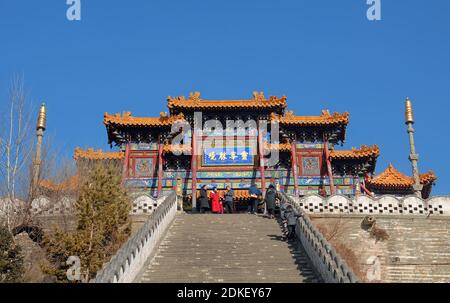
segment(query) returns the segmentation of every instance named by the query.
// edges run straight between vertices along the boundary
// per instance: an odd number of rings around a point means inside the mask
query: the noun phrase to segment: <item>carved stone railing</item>
[[[307,213],[304,212],[297,201],[284,193],[280,193],[280,197],[283,203],[290,203],[298,212],[303,214],[298,220],[296,231],[297,237],[301,242],[316,271],[319,273],[324,282],[329,283],[357,283],[359,280],[346,263],[339,255],[336,251],[315,226],[310,219]]]
[[[413,196],[397,197],[389,195],[383,195],[372,198],[368,196],[362,195],[357,197],[349,198],[340,195],[336,195],[326,198],[316,195],[293,198],[298,203],[302,210],[310,214],[318,215],[325,214],[379,215],[397,215],[438,216],[450,216],[450,196],[436,196],[426,200]]]
[[[72,214],[75,212],[75,206],[76,198],[69,196],[63,197],[54,203],[49,197],[41,196],[32,201],[31,206],[31,211],[33,215],[40,216],[54,216]],[[134,197],[131,204],[130,215],[148,215],[152,214],[165,199],[168,195],[157,197],[159,198],[155,198],[142,194]],[[0,199],[0,213],[2,208],[2,204]]]
[[[99,271],[91,283],[128,283],[133,282],[142,269],[147,263],[148,258],[151,257],[165,233],[175,218],[177,210],[177,197],[174,191],[167,197],[149,217],[140,230],[126,242],[104,267]]]

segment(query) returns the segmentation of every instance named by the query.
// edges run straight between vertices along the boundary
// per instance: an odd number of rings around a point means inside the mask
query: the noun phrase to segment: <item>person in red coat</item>
[[[213,189],[210,194],[211,204],[211,209],[213,213],[223,213],[223,207],[221,202],[220,199],[219,193],[217,192],[217,188],[213,188]]]

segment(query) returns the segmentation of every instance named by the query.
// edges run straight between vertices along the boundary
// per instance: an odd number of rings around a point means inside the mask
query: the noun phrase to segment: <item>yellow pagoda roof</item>
[[[379,188],[402,189],[408,189],[412,187],[414,183],[414,179],[400,172],[391,164],[390,164],[387,169],[378,175],[370,178],[366,181],[371,187]],[[420,175],[420,183],[424,185],[430,184],[437,180],[437,178],[433,172],[429,170],[429,172]]]
[[[178,121],[184,121],[184,115],[181,113],[177,115],[171,116],[165,113],[160,113],[160,117],[136,117],[132,116],[131,112],[125,112],[121,114],[120,113],[113,115],[106,113],[104,115],[104,123],[106,126],[111,125],[115,125],[137,127],[142,126],[153,127],[170,126],[174,123]]]
[[[68,178],[62,182],[60,183],[56,183],[52,181],[48,180],[40,180],[38,184],[40,189],[46,190],[51,192],[66,191],[71,191],[69,192],[75,191],[78,187],[79,182],[78,175],[75,175]]]
[[[271,114],[271,120],[281,124],[292,125],[314,126],[323,125],[337,125],[341,124],[343,125],[347,125],[349,121],[349,112],[340,113],[336,113],[330,114],[327,110],[323,110],[321,116],[296,116],[293,112],[289,111],[284,115],[278,115],[274,113]]]
[[[333,159],[358,159],[370,157],[378,157],[380,153],[380,148],[376,145],[371,146],[367,146],[363,145],[359,149],[353,148],[350,150],[331,150],[330,153],[330,157]]]
[[[183,109],[241,109],[245,108],[264,109],[272,109],[276,108],[283,109],[287,106],[285,96],[281,97],[272,96],[267,99],[262,92],[253,92],[253,99],[241,100],[205,100],[200,98],[200,92],[193,93],[190,93],[189,98],[186,99],[184,96],[174,97],[169,96],[167,100],[169,109],[176,109],[174,108]]]
[[[82,149],[77,147],[74,152],[74,159],[77,160],[81,159],[96,160],[121,160],[125,158],[124,152],[105,152],[101,150],[94,150],[93,148],[89,148],[85,150]]]

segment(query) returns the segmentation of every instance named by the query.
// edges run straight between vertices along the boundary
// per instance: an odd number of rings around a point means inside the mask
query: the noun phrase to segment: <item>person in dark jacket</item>
[[[206,185],[201,186],[199,202],[200,202],[200,212],[203,213],[207,212],[210,209],[208,196],[207,194]]]
[[[258,209],[258,198],[261,194],[261,191],[257,188],[255,184],[252,184],[249,189],[250,200],[249,202],[248,209],[248,213],[255,214],[257,213]]]
[[[268,215],[270,219],[274,218],[275,205],[276,201],[276,193],[277,193],[274,185],[270,184],[266,192],[265,198],[265,202]]]
[[[287,240],[291,240],[295,238],[295,230],[297,223],[297,219],[302,216],[298,214],[296,210],[291,206],[293,205],[287,205],[286,209],[283,214],[283,219],[286,220],[287,224],[288,230]]]
[[[279,211],[280,209],[280,218],[282,221],[282,227],[283,233],[286,237],[288,233],[287,227],[287,223],[285,219],[284,214],[286,210],[288,205],[290,205],[291,204],[281,201]]]
[[[229,185],[226,187],[225,198],[225,206],[227,213],[233,213],[233,206],[234,192]]]

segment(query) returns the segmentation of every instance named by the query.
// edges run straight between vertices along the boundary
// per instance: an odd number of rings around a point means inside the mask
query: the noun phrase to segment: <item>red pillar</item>
[[[192,137],[191,141],[192,145],[192,155],[191,162],[192,182],[192,209],[195,210],[196,208],[197,188],[197,156],[196,152],[197,146],[197,136],[195,130],[193,130],[192,133]]]
[[[266,189],[265,180],[265,171],[264,162],[263,143],[263,138],[262,134],[259,123],[258,126],[258,147],[259,165],[261,178],[261,182],[262,192],[264,196],[265,194]]]
[[[296,139],[295,137],[291,144],[291,170],[293,175],[294,181],[294,195],[297,196],[298,194],[298,176],[297,172],[298,172],[297,160],[296,149]]]
[[[125,181],[128,177],[129,175],[128,170],[129,172],[129,162],[130,146],[128,142],[126,145],[125,151],[125,155],[123,164],[122,177],[122,185],[123,185]]]
[[[324,154],[327,166],[327,169],[330,185],[331,196],[335,194],[334,182],[332,170],[330,155],[329,150],[329,144],[328,139],[325,139],[324,142]]]
[[[163,166],[163,158],[162,154],[163,150],[163,143],[161,139],[161,134],[159,134],[158,139],[158,179],[157,196],[159,197],[162,191],[162,184]]]

